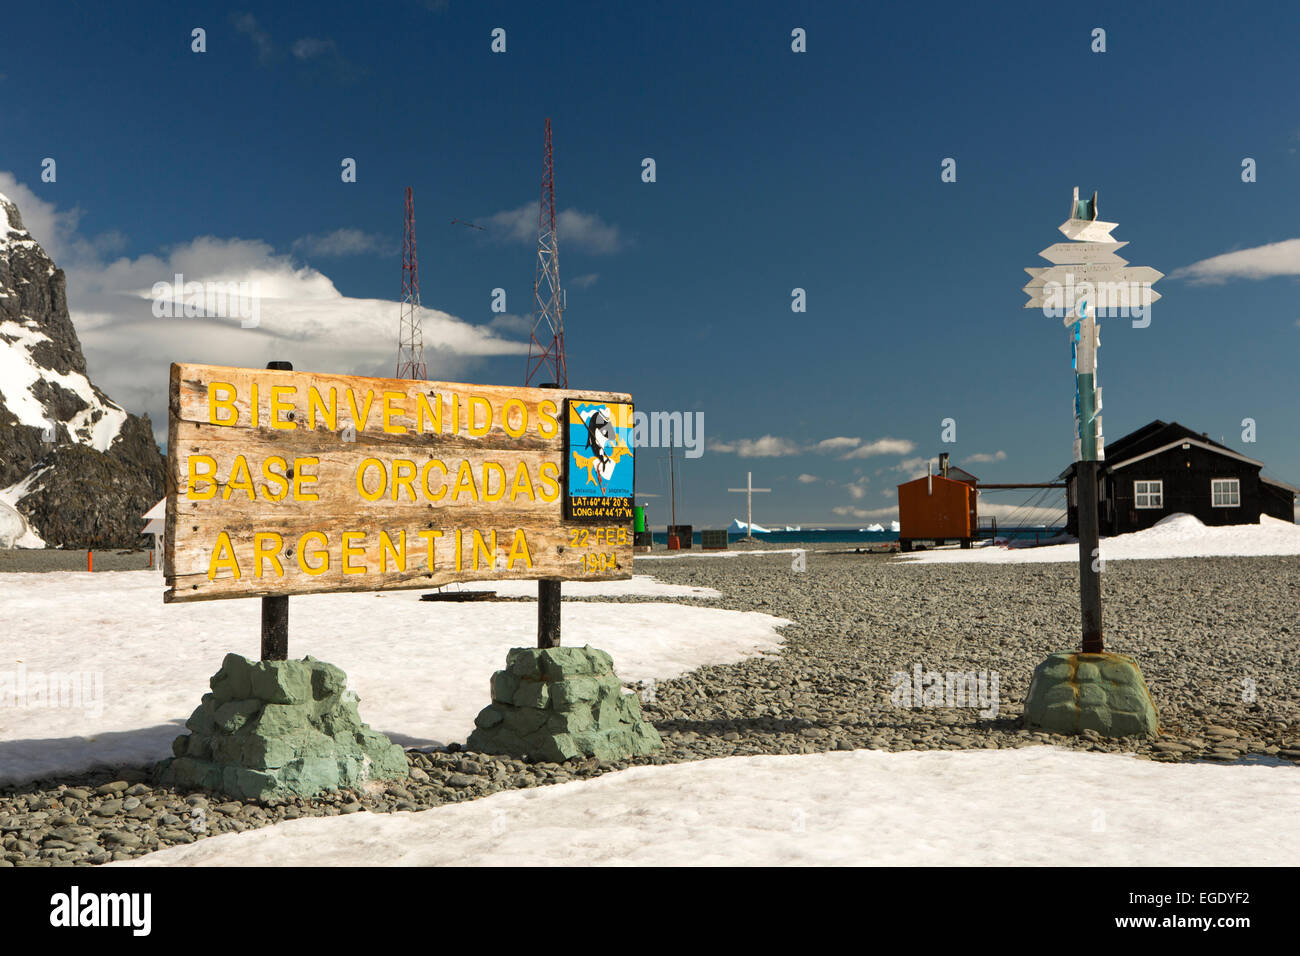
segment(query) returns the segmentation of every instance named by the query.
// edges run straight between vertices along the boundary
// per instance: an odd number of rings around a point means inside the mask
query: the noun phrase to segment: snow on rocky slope
[[[0,547],[98,547],[137,544],[139,540],[140,515],[163,495],[163,464],[147,418],[132,416],[93,384],[67,306],[65,277],[24,225],[16,205],[0,193],[0,504]]]

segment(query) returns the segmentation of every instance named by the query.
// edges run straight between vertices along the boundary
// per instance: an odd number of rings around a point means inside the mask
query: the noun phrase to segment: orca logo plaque
[[[634,479],[634,454],[631,447],[633,404],[569,399],[565,419],[568,431],[567,441],[565,518],[582,522],[630,521],[633,516]]]

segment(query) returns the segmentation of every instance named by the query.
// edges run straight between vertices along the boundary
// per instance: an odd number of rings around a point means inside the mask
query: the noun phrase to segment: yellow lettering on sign
[[[431,571],[435,569],[435,540],[443,535],[442,530],[423,530],[417,533],[427,541],[427,568]]]
[[[504,403],[503,412],[503,427],[509,437],[516,438],[522,437],[528,429],[528,416],[527,405],[521,399],[511,398]],[[518,426],[511,426],[512,411],[518,409]]]
[[[535,494],[526,463],[521,462],[517,467],[510,495],[510,501],[514,502],[521,494],[526,494],[529,501],[535,501]]]
[[[284,571],[278,554],[283,544],[282,536],[274,532],[259,532],[254,534],[254,545],[255,577],[260,579],[263,575],[263,563],[268,560],[273,566],[277,576],[283,577]]]
[[[356,473],[356,486],[359,494],[367,501],[376,501],[384,496],[387,486],[387,473],[380,461],[374,458],[366,458],[359,466]],[[365,488],[365,472],[372,466],[377,467],[379,471],[379,486],[373,494]]]
[[[538,431],[541,436],[547,438],[553,437],[558,433],[559,425],[555,417],[558,411],[556,403],[550,399],[539,402],[538,409],[539,420]]]
[[[540,470],[540,481],[542,488],[540,495],[542,501],[548,502],[555,501],[560,495],[559,477],[559,465],[551,460],[542,464]]]
[[[324,533],[317,531],[311,531],[304,534],[299,540],[297,547],[297,558],[300,568],[306,573],[313,576],[319,575],[329,570],[330,562],[328,548],[328,539]],[[312,565],[307,560],[308,553],[307,549],[308,543],[311,538],[319,538],[321,543],[320,548],[312,553],[312,557],[318,557],[322,562],[318,565]]]
[[[266,499],[273,501],[281,501],[287,496],[289,488],[289,481],[285,473],[288,466],[284,458],[277,456],[271,456],[262,462],[262,473],[264,481],[263,494]],[[278,463],[280,472],[271,471],[271,466]]]
[[[478,491],[474,481],[471,465],[468,461],[463,461],[459,467],[452,491],[452,501],[457,501],[463,488],[468,488],[471,500],[478,500]]]
[[[211,556],[207,575],[210,581],[215,579],[219,570],[230,570],[235,580],[240,578],[240,569],[228,533],[222,530],[219,534]]]
[[[462,531],[458,528],[455,533],[455,570],[458,571],[462,570]]]
[[[470,437],[481,437],[487,434],[491,429],[493,421],[492,407],[489,399],[481,396],[469,396],[468,431]],[[484,414],[484,420],[482,425],[476,424],[478,412],[481,408]]]
[[[233,426],[237,424],[238,414],[235,404],[237,396],[237,391],[234,385],[222,382],[210,382],[208,388],[209,410],[209,423],[214,425]],[[224,410],[229,412],[228,417],[218,417],[218,410]],[[218,398],[216,394],[217,389],[222,389],[226,397]]]
[[[270,408],[271,418],[271,425],[273,429],[286,430],[296,430],[296,422],[292,420],[283,420],[280,416],[281,412],[294,412],[294,406],[292,401],[285,401],[281,399],[281,393],[288,393],[291,397],[296,391],[296,387],[291,385],[272,385],[271,390]]]
[[[313,484],[317,481],[319,476],[307,472],[305,467],[319,464],[319,459],[315,457],[295,458],[294,464],[293,487],[293,499],[297,501],[316,501],[320,499],[316,492],[303,490],[303,484]]]
[[[337,391],[333,386],[328,389],[328,403],[322,398],[315,385],[311,385],[308,392],[308,428],[314,431],[319,417],[330,431],[337,431]]]
[[[254,501],[256,496],[248,466],[244,456],[238,455],[235,459],[229,479],[223,489],[222,498],[227,501],[235,490],[245,491],[249,501]]]
[[[406,541],[406,534],[404,530],[398,532],[398,542],[395,546],[388,532],[381,530],[380,537],[381,574],[388,571],[388,559],[391,553],[398,572],[406,571],[407,556]]]
[[[493,564],[496,547],[496,530],[491,530],[490,535],[491,548],[477,529],[472,532],[472,567],[476,570],[480,567],[479,560],[480,552],[484,558],[484,567],[491,568]]]
[[[255,428],[259,425],[260,406],[258,395],[258,383],[255,381],[251,383],[251,401],[250,405],[251,419],[251,426]]]
[[[365,551],[364,547],[356,547],[351,543],[357,539],[364,539],[365,532],[360,531],[342,532],[342,570],[344,574],[365,574],[367,570],[364,564],[360,566],[356,566],[351,563],[351,557],[364,557]]]
[[[391,419],[395,416],[401,416],[405,414],[405,409],[399,406],[394,408],[392,404],[394,400],[400,401],[405,397],[405,393],[396,391],[384,391],[383,398],[382,419],[384,432],[392,434],[403,434],[407,432],[406,426],[393,424]]]
[[[427,419],[434,432],[442,432],[442,410],[443,404],[440,396],[433,396],[433,402],[423,393],[417,393],[416,425],[417,431],[422,432],[426,430],[425,424]]]
[[[216,471],[216,462],[213,457],[206,455],[190,455],[187,460],[188,474],[186,497],[190,500],[208,500],[215,497],[217,490],[217,484],[212,480]],[[206,490],[201,493],[196,490],[197,484],[201,479],[206,486]],[[197,469],[200,464],[206,465],[206,470],[201,472]]]
[[[348,394],[349,403],[352,419],[358,432],[363,431],[367,423],[374,397],[373,391],[369,390],[365,393],[365,402],[359,411],[357,405],[355,390],[349,389]]]
[[[417,476],[417,468],[414,461],[403,459],[394,459],[393,464],[392,497],[395,502],[399,496],[399,488],[405,488],[409,493],[411,501],[417,501],[417,495],[414,486],[414,482]]]
[[[447,489],[445,483],[448,473],[445,463],[436,459],[432,459],[423,466],[421,473],[421,481],[425,496],[432,501],[439,501],[446,495]],[[435,493],[429,486],[429,473],[434,467],[442,472],[443,483]]]
[[[525,569],[532,569],[532,561],[525,534],[524,529],[517,529],[514,533],[514,537],[507,560],[507,570],[513,570],[515,560],[523,560]]]
[[[504,468],[496,462],[485,462],[483,466],[483,500],[489,502],[500,501],[506,491],[506,477]],[[491,489],[492,475],[498,476],[498,488],[494,493]]]

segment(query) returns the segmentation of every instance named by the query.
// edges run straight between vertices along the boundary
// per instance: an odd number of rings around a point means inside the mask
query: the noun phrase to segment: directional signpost
[[[1101,391],[1096,379],[1099,335],[1096,310],[1146,308],[1158,297],[1150,287],[1163,274],[1146,267],[1133,267],[1113,253],[1122,245],[1109,236],[1118,223],[1098,221],[1097,194],[1082,202],[1075,187],[1068,219],[1059,229],[1071,242],[1051,245],[1040,254],[1055,264],[1052,268],[1028,268],[1032,280],[1024,290],[1031,297],[1025,308],[1042,308],[1045,314],[1063,318],[1070,333],[1076,382],[1074,450],[1078,532],[1082,636],[1082,654],[1062,653],[1052,654],[1035,671],[1025,708],[1026,725],[1069,734],[1090,728],[1109,736],[1157,733],[1156,713],[1138,666],[1132,658],[1104,652],[1101,610],[1097,464],[1104,456]]]

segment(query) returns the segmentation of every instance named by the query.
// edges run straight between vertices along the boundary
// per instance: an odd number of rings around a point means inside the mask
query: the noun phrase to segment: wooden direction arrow
[[[1055,264],[1086,263],[1099,263],[1128,264],[1115,254],[1122,247],[1128,244],[1127,240],[1119,242],[1060,242],[1049,246],[1038,254]]]
[[[1148,305],[1160,299],[1162,295],[1145,285],[1126,284],[1118,284],[1111,288],[1093,289],[1098,309],[1129,308],[1139,305]],[[1076,297],[1079,287],[1061,286],[1058,296],[1052,297],[1052,307],[1062,307],[1072,310],[1084,297]],[[1045,289],[1041,287],[1023,290],[1031,296],[1024,309],[1036,308],[1041,309],[1045,307]]]
[[[1163,278],[1163,274],[1153,268],[1144,266],[1126,267],[1103,263],[1060,265],[1047,268],[1025,268],[1031,280],[1024,290],[1042,287],[1048,283],[1055,282],[1065,285],[1071,282],[1076,285],[1085,282],[1094,284],[1107,283],[1153,283]]]
[[[1115,222],[1106,222],[1095,220],[1069,219],[1058,228],[1068,239],[1095,242],[1114,242],[1110,237],[1110,231],[1119,225]]]

